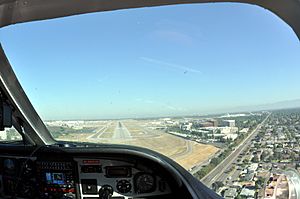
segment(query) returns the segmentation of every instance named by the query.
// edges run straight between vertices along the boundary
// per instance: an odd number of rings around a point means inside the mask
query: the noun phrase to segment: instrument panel
[[[59,161],[36,160],[36,177],[39,184],[38,189],[39,187],[39,198],[60,198],[64,197],[71,198],[76,198],[76,182],[75,184],[77,174],[75,169],[77,164],[73,161]]]
[[[129,159],[127,160],[115,158],[99,158],[77,157],[68,158],[42,157],[29,157],[7,156],[0,156],[0,198],[36,198],[53,199],[58,198],[71,199],[75,198],[82,199],[107,198],[126,199],[154,197],[160,198],[171,194],[171,189],[170,185],[165,177],[146,164],[142,164],[134,160]]]
[[[94,159],[76,158],[75,161],[77,162],[79,174],[80,194],[82,199],[99,198],[99,195],[104,194],[108,191],[112,191],[112,197],[124,198],[128,198],[154,196],[152,195],[158,196],[172,193],[170,187],[166,180],[156,173],[150,168],[145,165],[139,165],[135,163],[128,162],[116,160],[104,159]]]

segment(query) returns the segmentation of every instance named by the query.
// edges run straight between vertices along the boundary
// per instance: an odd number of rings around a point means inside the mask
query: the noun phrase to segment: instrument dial
[[[4,163],[4,173],[9,174],[14,174],[15,172],[15,162],[13,160],[9,159],[5,159],[3,165]]]
[[[33,161],[29,160],[28,160],[24,162],[23,167],[23,175],[27,177],[31,177],[33,175],[34,169],[34,165]]]
[[[152,174],[146,173],[138,173],[135,177],[135,191],[138,193],[149,193],[154,191],[156,187],[155,178]]]
[[[119,192],[122,193],[126,193],[130,192],[132,187],[131,183],[127,180],[119,180],[117,183],[116,187]]]

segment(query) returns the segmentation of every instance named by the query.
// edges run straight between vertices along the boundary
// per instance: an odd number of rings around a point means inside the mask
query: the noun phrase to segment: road
[[[116,127],[114,131],[114,133],[112,137],[114,139],[130,139],[132,138],[131,134],[122,122],[118,122]]]
[[[242,141],[239,146],[237,146],[235,150],[217,166],[209,173],[203,178],[201,179],[202,183],[203,183],[209,187],[215,182],[219,180],[219,178],[223,178],[224,174],[224,172],[232,166],[232,163],[236,161],[240,153],[242,153],[251,143],[252,138],[253,138],[257,135],[258,131],[265,122],[269,117],[272,114],[270,113],[253,131],[249,134],[247,138]]]

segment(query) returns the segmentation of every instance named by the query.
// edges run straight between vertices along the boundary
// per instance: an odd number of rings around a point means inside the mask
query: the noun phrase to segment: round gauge
[[[119,180],[117,183],[116,187],[119,192],[122,193],[127,193],[131,191],[131,187],[132,187],[130,182],[127,180]]]
[[[13,160],[9,159],[5,159],[3,163],[4,165],[4,172],[8,174],[14,173],[15,169],[15,164]]]
[[[34,163],[30,160],[29,160],[25,162],[24,161],[23,169],[23,173],[24,175],[29,177],[30,176],[33,174],[34,167]]]
[[[138,193],[148,193],[154,191],[156,187],[155,178],[153,175],[146,173],[138,173],[135,177],[135,191]]]

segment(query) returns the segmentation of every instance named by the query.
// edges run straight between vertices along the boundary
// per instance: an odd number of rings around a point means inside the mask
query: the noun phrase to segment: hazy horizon
[[[78,120],[87,121],[109,120],[116,120],[137,119],[143,119],[164,118],[191,117],[206,117],[222,115],[227,114],[237,114],[254,112],[267,111],[287,110],[290,109],[300,109],[300,99],[296,99],[294,100],[290,100],[277,102],[270,104],[263,104],[257,105],[257,107],[252,106],[244,107],[237,107],[235,108],[240,108],[240,110],[235,110],[229,111],[231,110],[225,111],[221,111],[202,113],[198,113],[187,115],[167,115],[155,116],[133,117],[113,118],[85,118],[87,119],[81,118],[82,119],[75,118],[55,119],[44,119],[44,121],[74,121]],[[287,103],[291,101],[297,101],[298,105],[287,104]],[[271,107],[274,105],[279,104],[281,103],[285,103],[285,105],[278,107]]]

